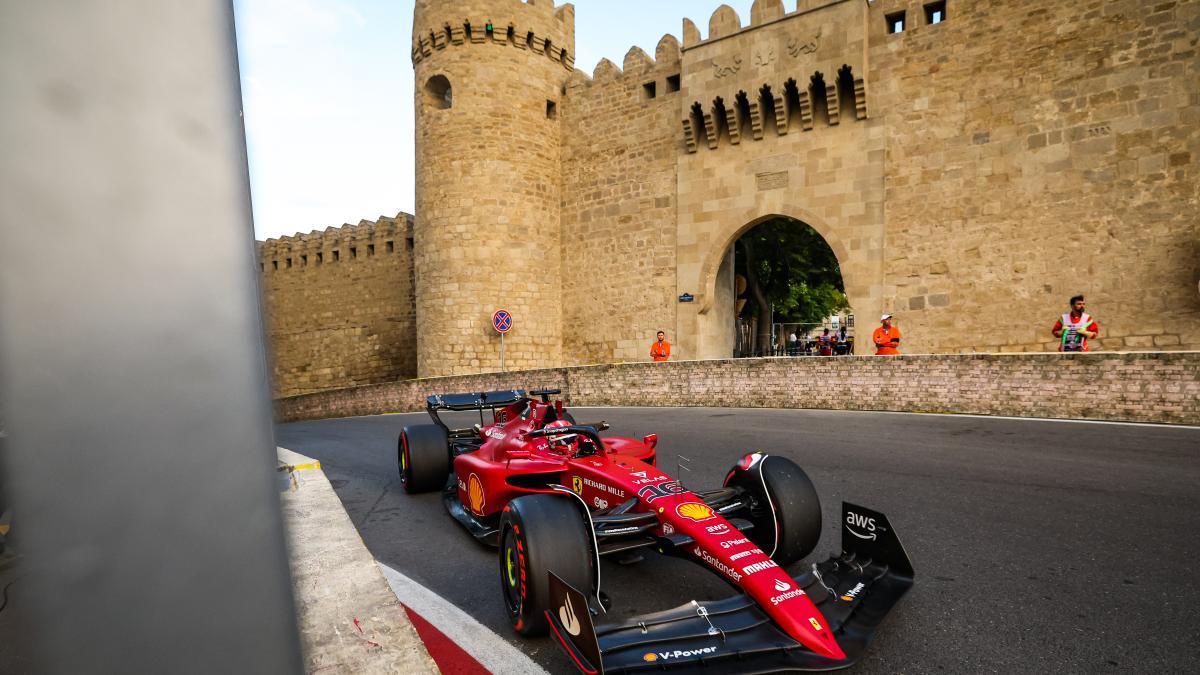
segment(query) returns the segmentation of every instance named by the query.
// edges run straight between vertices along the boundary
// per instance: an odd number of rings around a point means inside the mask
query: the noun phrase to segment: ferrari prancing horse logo
[[[575,493],[581,495],[583,491],[583,479],[579,476],[572,476],[572,488]]]

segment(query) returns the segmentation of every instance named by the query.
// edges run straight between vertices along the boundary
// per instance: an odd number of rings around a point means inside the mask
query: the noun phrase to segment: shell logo
[[[469,510],[478,515],[482,515],[485,502],[485,493],[481,481],[477,475],[472,473],[469,478],[466,492]]]
[[[651,653],[647,653],[643,656],[643,660],[647,662],[654,662],[658,660],[657,654]]]
[[[696,522],[700,522],[708,520],[714,517],[714,513],[712,509],[704,504],[696,502],[688,502],[677,506],[676,511],[679,516],[684,517]]]

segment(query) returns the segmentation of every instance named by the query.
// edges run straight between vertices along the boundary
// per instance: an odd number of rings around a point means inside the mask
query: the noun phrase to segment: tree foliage
[[[818,323],[840,310],[848,307],[838,260],[822,236],[806,224],[793,219],[779,218],[764,222],[747,232],[738,241],[738,271],[746,276],[751,287],[747,289],[748,302],[742,318],[764,314],[763,302],[756,301],[760,294],[773,309],[775,323]],[[745,267],[748,261],[753,269]]]

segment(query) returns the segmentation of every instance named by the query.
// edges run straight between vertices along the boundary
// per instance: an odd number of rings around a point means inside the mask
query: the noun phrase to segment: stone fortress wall
[[[562,360],[563,338],[561,292],[563,273],[561,227],[562,159],[560,110],[562,85],[573,69],[574,18],[572,5],[555,8],[551,0],[527,3],[520,0],[416,1],[413,57],[416,87],[416,246],[418,374],[424,377],[474,372],[499,363],[500,342],[490,322],[493,311],[503,306],[520,319],[520,326],[505,338],[505,366],[519,369]],[[452,87],[452,102],[436,96],[436,85]]]
[[[258,252],[275,396],[290,396],[337,387],[377,383],[412,377],[416,371],[416,327],[413,264],[413,216],[401,213],[393,217],[260,242]]]
[[[493,309],[506,305],[518,318],[506,341],[509,369],[645,359],[655,331],[666,329],[682,359],[728,357],[733,344],[732,244],[743,232],[773,215],[796,217],[822,234],[838,257],[852,308],[867,329],[882,310],[897,313],[909,353],[1053,350],[1048,328],[1073,293],[1084,292],[1103,327],[1101,350],[1200,349],[1200,183],[1196,171],[1200,150],[1200,0],[1082,0],[1072,3],[946,1],[944,23],[928,23],[925,0],[757,0],[747,23],[727,6],[711,15],[706,34],[685,18],[681,41],[667,34],[650,55],[635,46],[620,67],[604,59],[590,76],[574,69],[574,10],[547,0],[419,0],[411,52],[416,70],[418,208],[414,228],[418,366],[407,375],[452,375],[497,370],[499,343],[488,322]],[[453,103],[444,109],[426,86],[442,75],[453,87]],[[331,342],[325,363],[357,358]],[[902,11],[906,30],[889,33],[889,21]]]

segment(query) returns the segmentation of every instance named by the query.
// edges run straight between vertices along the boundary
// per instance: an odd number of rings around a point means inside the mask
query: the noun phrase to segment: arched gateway
[[[677,332],[681,350],[691,358],[727,358],[733,350],[732,327],[734,323],[733,248],[739,238],[762,223],[777,218],[786,218],[810,227],[821,235],[838,259],[849,304],[868,316],[883,305],[880,293],[882,275],[881,256],[861,247],[852,248],[839,233],[837,228],[815,213],[796,205],[763,212],[752,206],[739,213],[728,213],[698,234],[698,242],[707,242],[707,246],[679,247],[678,281],[681,291],[691,288],[699,289],[691,308],[681,304]],[[870,353],[867,344],[860,340],[856,347],[862,353]]]

